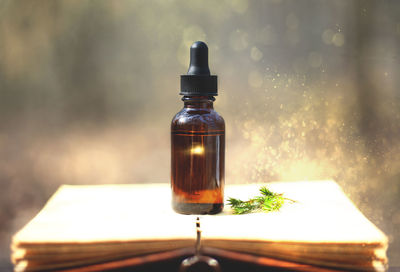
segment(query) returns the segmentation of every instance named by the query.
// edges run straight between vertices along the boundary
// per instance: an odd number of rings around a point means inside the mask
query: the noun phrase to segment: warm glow
[[[193,147],[191,150],[191,154],[194,154],[199,155],[204,154],[204,150],[203,146],[195,146],[197,147]]]

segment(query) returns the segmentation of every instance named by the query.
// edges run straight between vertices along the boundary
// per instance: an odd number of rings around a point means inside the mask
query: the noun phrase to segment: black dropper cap
[[[204,42],[200,41],[195,41],[192,45],[190,49],[190,65],[188,71],[186,75],[181,75],[181,90],[180,94],[187,96],[217,96],[217,75],[210,75],[210,72],[208,64],[208,47]]]

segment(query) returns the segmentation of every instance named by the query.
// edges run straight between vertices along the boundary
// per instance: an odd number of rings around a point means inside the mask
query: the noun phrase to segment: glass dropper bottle
[[[190,64],[187,74],[181,76],[181,93],[184,104],[183,109],[174,116],[171,125],[171,172],[172,206],[176,212],[184,214],[215,214],[221,212],[223,208],[225,160],[225,123],[222,117],[214,110],[213,103],[218,93],[217,88],[217,76],[210,74],[208,63],[208,46],[203,42],[197,41],[190,47]]]

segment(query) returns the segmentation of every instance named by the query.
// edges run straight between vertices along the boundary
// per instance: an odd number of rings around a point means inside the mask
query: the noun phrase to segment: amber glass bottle
[[[176,114],[171,123],[171,174],[172,204],[175,212],[186,214],[213,214],[221,212],[223,208],[224,176],[225,160],[225,124],[223,118],[213,109],[213,103],[217,94],[217,76],[210,75],[208,64],[208,48],[204,42],[195,42],[191,48],[191,61],[188,74],[181,76],[181,93],[184,106],[182,110]]]

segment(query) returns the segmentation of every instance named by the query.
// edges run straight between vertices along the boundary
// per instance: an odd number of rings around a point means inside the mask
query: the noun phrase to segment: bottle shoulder
[[[179,129],[202,130],[225,130],[225,122],[222,116],[217,113],[214,109],[192,109],[184,108],[176,114],[173,118],[171,124],[171,129],[175,130]]]

